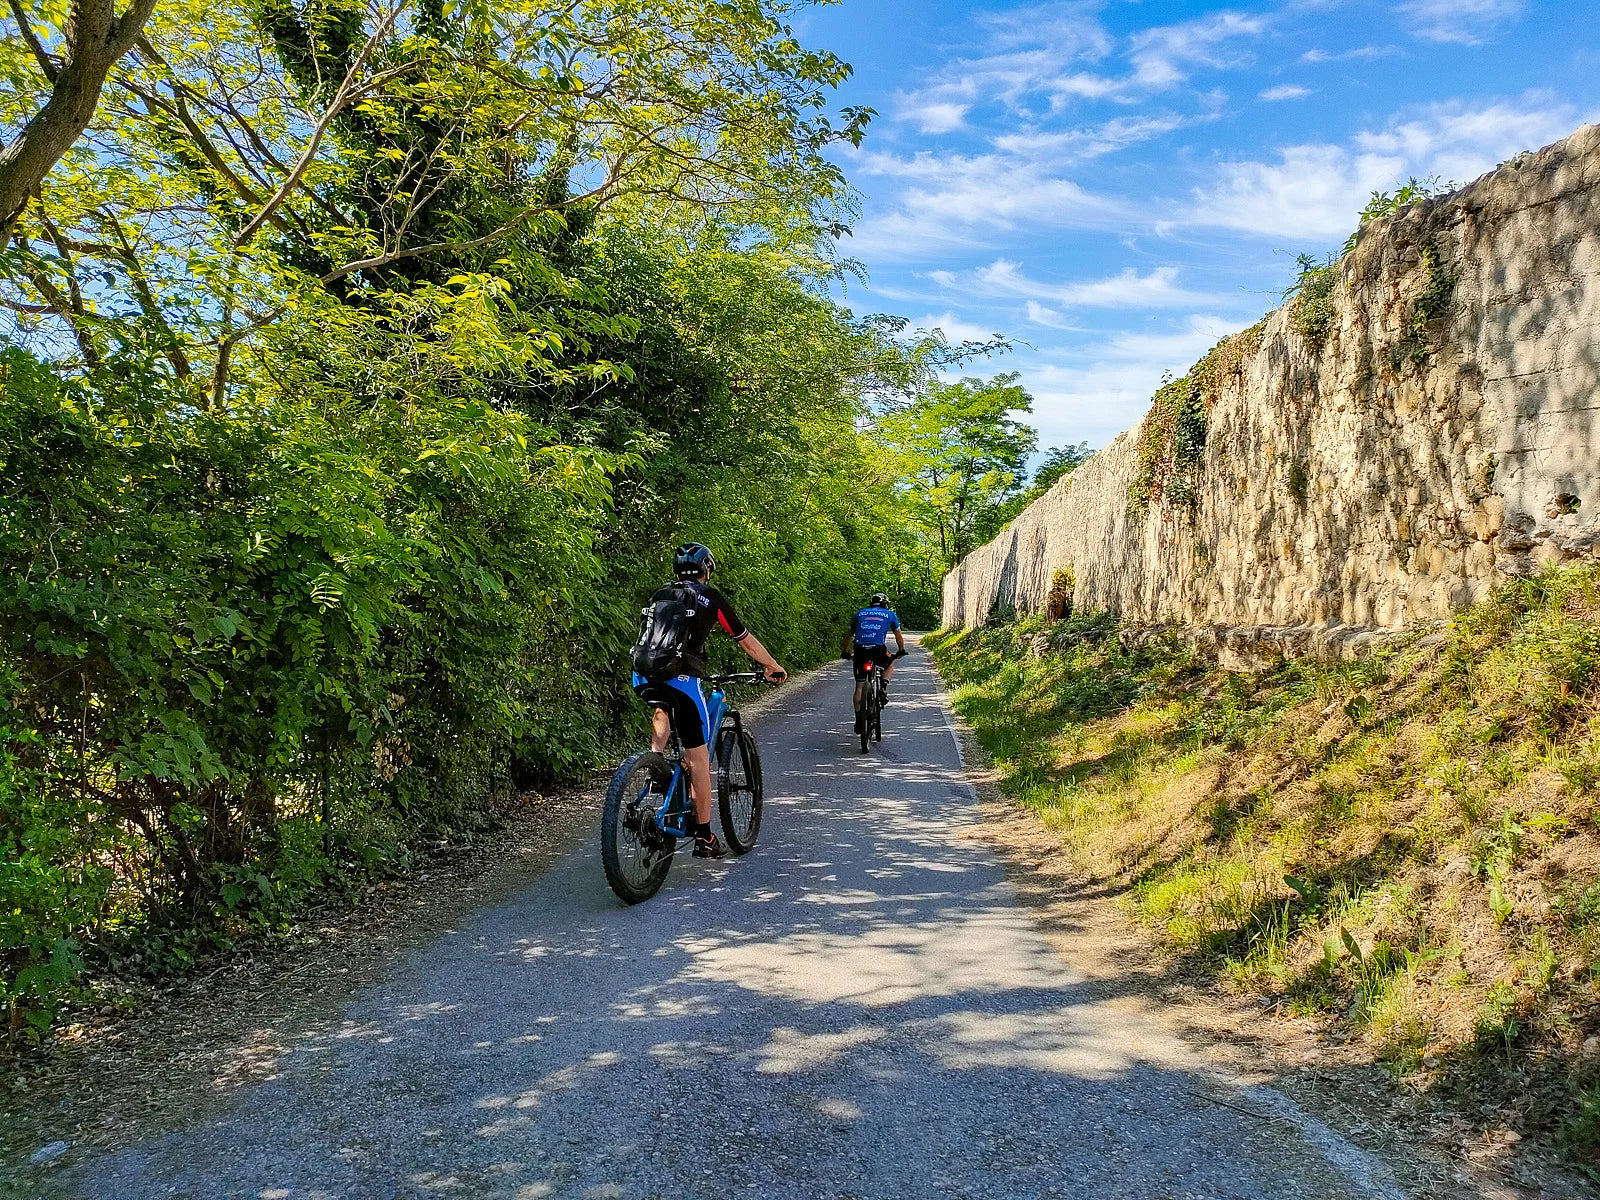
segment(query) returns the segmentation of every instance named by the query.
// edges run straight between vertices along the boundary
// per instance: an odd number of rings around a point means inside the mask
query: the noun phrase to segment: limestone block
[[[1484,579],[1492,575],[1495,561],[1494,550],[1485,539],[1474,543],[1466,549],[1464,563],[1466,577],[1470,580]]]

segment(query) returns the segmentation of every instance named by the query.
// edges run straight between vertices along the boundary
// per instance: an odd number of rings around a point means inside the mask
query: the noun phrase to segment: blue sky
[[[1005,6],[938,0],[845,0],[804,14],[795,27],[807,43],[838,52],[856,67],[841,102],[872,105],[880,113],[861,149],[840,156],[864,203],[854,236],[843,244],[870,276],[846,288],[845,301],[860,312],[892,312],[960,338],[1002,332],[1032,345],[973,370],[1017,370],[1032,394],[1041,447],[1084,439],[1098,448],[1140,418],[1164,369],[1180,374],[1218,339],[1275,307],[1301,252],[1324,253],[1342,244],[1368,194],[1419,175],[1466,182],[1522,150],[1540,147],[1600,117],[1600,9],[1585,0],[1561,3],[1526,0],[1305,0],[1268,6],[1116,0]]]

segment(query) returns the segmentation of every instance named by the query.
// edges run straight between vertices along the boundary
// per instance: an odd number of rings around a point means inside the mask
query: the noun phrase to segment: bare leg
[[[653,711],[652,742],[652,750],[658,753],[665,753],[668,748],[671,730],[670,719],[666,710],[658,708]]]
[[[855,685],[854,689],[853,702],[855,710],[859,711],[861,707],[865,685],[865,681],[858,681]]]
[[[689,771],[690,787],[696,820],[704,825],[710,823],[712,811],[712,795],[709,747],[702,746],[684,751],[684,762]]]

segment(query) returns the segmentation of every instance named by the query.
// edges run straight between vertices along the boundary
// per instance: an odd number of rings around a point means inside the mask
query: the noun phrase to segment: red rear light
[[[864,664],[864,668],[868,673],[873,669],[874,664],[870,662]]]

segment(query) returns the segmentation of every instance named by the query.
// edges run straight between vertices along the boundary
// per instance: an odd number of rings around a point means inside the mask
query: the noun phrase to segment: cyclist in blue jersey
[[[862,721],[860,713],[865,683],[869,675],[866,665],[870,660],[886,681],[892,679],[894,664],[886,645],[888,634],[893,633],[900,655],[906,650],[898,616],[889,607],[889,597],[880,591],[871,596],[868,606],[858,611],[852,619],[850,630],[841,643],[841,657],[851,659],[853,663],[854,687],[855,732],[860,733]]]

